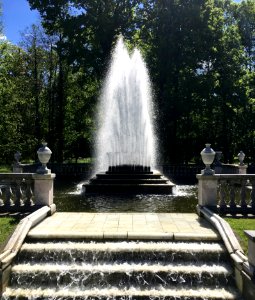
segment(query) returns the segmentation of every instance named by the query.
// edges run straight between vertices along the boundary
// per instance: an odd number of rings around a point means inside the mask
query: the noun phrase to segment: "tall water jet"
[[[99,128],[96,146],[96,171],[102,171],[121,166],[128,166],[136,168],[155,166],[156,158],[156,145],[152,120],[152,101],[150,83],[147,69],[139,50],[135,49],[130,57],[122,38],[119,39],[113,52],[110,68],[106,77],[100,99],[99,112]]]
[[[120,37],[113,52],[110,67],[104,83],[99,105],[98,122],[99,126],[96,144],[96,176],[91,179],[89,183],[84,185],[85,191],[91,193],[149,193],[153,194],[166,193],[171,193],[173,185],[168,179],[164,177],[158,172],[152,172],[150,167],[154,167],[156,162],[156,143],[153,126],[152,117],[152,100],[150,82],[147,69],[140,52],[136,48],[130,56],[124,42]]]

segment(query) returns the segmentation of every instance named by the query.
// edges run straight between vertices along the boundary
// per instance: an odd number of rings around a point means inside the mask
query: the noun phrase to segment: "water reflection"
[[[56,203],[58,211],[83,212],[162,212],[194,212],[197,204],[197,186],[191,185],[180,185],[175,187],[174,190],[173,195],[87,195],[81,193],[82,185],[68,182],[56,182],[54,201]]]

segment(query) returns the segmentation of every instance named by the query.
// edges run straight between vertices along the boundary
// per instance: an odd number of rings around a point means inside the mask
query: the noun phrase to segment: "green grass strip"
[[[240,244],[246,255],[248,254],[248,239],[246,235],[244,234],[244,230],[255,230],[255,218],[241,218],[235,217],[237,218],[230,217],[226,217],[225,220],[229,223],[235,234]]]
[[[16,219],[11,217],[1,217],[0,220],[0,253],[4,245],[7,240],[7,239],[14,230],[16,227],[19,221],[19,220]]]

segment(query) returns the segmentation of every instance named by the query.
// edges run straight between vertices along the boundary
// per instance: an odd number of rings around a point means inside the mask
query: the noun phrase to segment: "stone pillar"
[[[243,299],[248,300],[254,300],[255,290],[255,230],[245,230],[244,232],[248,238],[248,262],[244,262],[243,265],[242,279],[243,281],[243,289],[242,293]]]
[[[237,173],[242,174],[246,174],[247,172],[247,165],[245,165],[243,161],[244,161],[245,155],[243,152],[244,151],[240,151],[237,156],[239,160],[239,164],[238,166],[239,172]]]
[[[255,230],[245,230],[244,232],[248,238],[248,261],[251,266],[253,270],[254,273],[254,271],[255,269]],[[255,273],[252,274],[255,278]]]
[[[51,206],[53,203],[53,184],[55,176],[55,174],[33,174],[34,184],[34,189],[35,205],[44,206]]]
[[[23,173],[23,166],[20,164],[18,164],[14,163],[13,166],[13,173]]]
[[[216,208],[217,206],[217,186],[218,180],[217,176],[213,175],[201,175],[199,174],[196,176],[198,180],[198,202],[199,206],[206,206],[212,208]]]
[[[20,162],[21,154],[18,150],[14,155],[15,163],[14,161],[13,168],[13,173],[23,173],[23,168]]]
[[[242,174],[247,174],[247,167],[249,166],[245,165],[238,165],[238,169],[240,171],[237,173]]]

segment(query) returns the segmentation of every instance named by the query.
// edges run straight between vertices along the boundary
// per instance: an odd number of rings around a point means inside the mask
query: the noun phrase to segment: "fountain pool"
[[[163,195],[148,194],[126,195],[122,194],[110,195],[92,195],[81,193],[82,185],[84,183],[79,184],[75,184],[71,182],[60,182],[56,181],[54,195],[54,200],[58,211],[83,212],[159,212],[165,212],[169,213],[173,212],[184,213],[194,213],[197,202],[197,185],[178,185],[173,188],[173,194]]]

